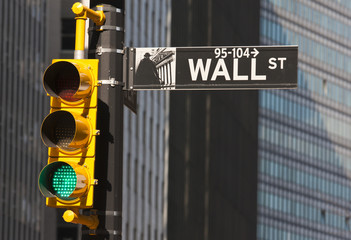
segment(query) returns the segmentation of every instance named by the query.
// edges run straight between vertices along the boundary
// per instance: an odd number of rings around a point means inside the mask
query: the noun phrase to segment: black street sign
[[[128,64],[128,78],[126,86],[127,89],[141,90],[153,90],[157,89],[164,90],[212,90],[226,89],[230,90],[241,89],[274,89],[297,88],[297,66],[298,46],[249,46],[243,47],[233,46],[231,47],[199,47],[165,48],[128,48],[126,56]]]

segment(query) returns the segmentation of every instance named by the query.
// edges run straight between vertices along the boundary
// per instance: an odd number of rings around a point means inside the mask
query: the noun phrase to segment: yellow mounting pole
[[[74,56],[75,59],[83,59],[84,57],[84,53],[85,31],[85,21],[89,18],[93,20],[96,25],[100,26],[104,24],[105,20],[105,14],[101,11],[95,11],[90,9],[79,2],[77,2],[72,6],[72,10],[75,15],[76,23],[75,49]]]

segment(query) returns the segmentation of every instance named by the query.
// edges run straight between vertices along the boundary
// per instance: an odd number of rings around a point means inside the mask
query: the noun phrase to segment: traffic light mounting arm
[[[84,53],[85,33],[85,21],[89,18],[93,20],[96,25],[100,26],[104,24],[105,22],[105,14],[101,11],[95,11],[83,5],[79,2],[77,2],[72,6],[72,10],[75,15],[76,15],[75,19],[76,19],[75,52],[74,55],[75,59],[83,59],[84,57]]]
[[[79,214],[79,210],[77,209],[73,209],[71,210],[66,210],[63,215],[63,219],[67,222],[86,225],[89,229],[93,230],[97,229],[97,228],[99,224],[99,220],[97,216],[97,215],[86,216],[82,215]]]

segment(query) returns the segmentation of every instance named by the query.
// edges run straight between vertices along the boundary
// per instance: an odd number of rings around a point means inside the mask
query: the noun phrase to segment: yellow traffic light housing
[[[41,129],[41,136],[44,143],[49,149],[47,154],[49,155],[48,164],[41,172],[39,178],[39,188],[43,195],[47,198],[46,202],[47,206],[61,208],[93,208],[93,192],[94,186],[97,182],[94,178],[95,156],[95,145],[97,132],[96,127],[97,103],[98,69],[98,60],[94,59],[56,59],[46,70],[43,77],[43,85],[51,100],[51,107],[50,114],[44,119]]]
[[[93,157],[95,154],[95,137],[97,133],[96,127],[97,101],[97,90],[98,82],[97,78],[98,70],[98,60],[94,59],[64,59],[62,60],[53,60],[53,64],[48,67],[44,74],[43,81],[44,88],[51,97],[51,112],[45,119],[42,124],[41,133],[44,144],[49,147],[49,157],[71,157],[74,155],[77,157]]]
[[[54,59],[49,67],[45,71],[43,79],[43,85],[48,95],[52,96],[51,103],[51,108],[74,107],[78,107],[89,108],[96,107],[97,103],[97,92],[93,90],[97,85],[97,78],[98,60],[94,59]]]
[[[45,118],[42,124],[41,131],[41,136],[44,143],[49,149],[49,157],[70,157],[74,156],[79,157],[94,157],[95,153],[95,137],[98,133],[95,128],[96,124],[96,109],[79,109],[71,108],[73,109],[60,110],[54,111]],[[79,110],[83,113],[79,115]]]
[[[93,187],[96,183],[94,177],[94,168],[89,167],[94,163],[92,158],[85,159],[84,164],[79,158],[62,161],[53,158],[49,158],[49,164],[43,168],[39,176],[39,188],[42,194],[47,198],[46,201],[47,206],[61,208],[93,208]]]

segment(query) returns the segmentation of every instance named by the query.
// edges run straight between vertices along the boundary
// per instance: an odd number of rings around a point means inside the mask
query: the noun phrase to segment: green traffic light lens
[[[71,200],[70,195],[72,194],[76,187],[77,182],[77,178],[76,174],[74,170],[70,165],[66,164],[58,167],[53,171],[52,176],[52,189],[54,194],[59,198],[65,200]]]

